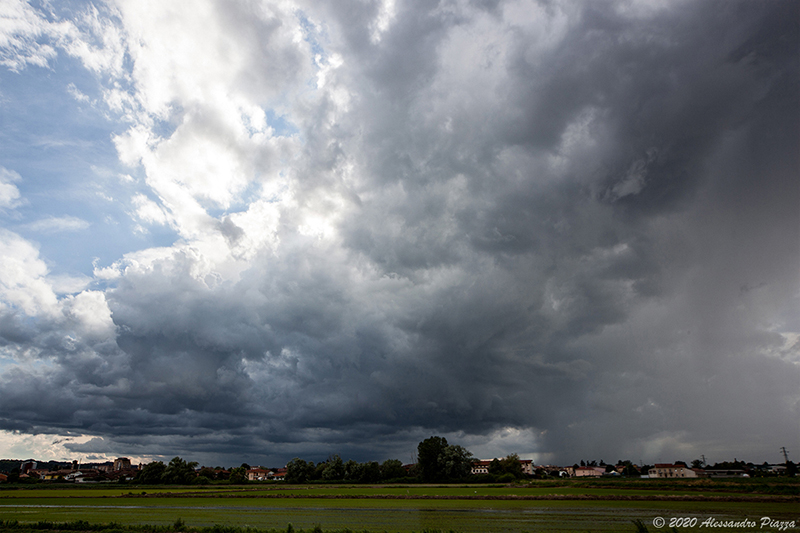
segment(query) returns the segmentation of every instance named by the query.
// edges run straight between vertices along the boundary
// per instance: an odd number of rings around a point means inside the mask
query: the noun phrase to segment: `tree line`
[[[389,459],[381,463],[374,461],[359,463],[353,460],[344,461],[337,453],[316,464],[296,457],[286,465],[285,481],[289,483],[330,482],[369,483],[405,482],[443,482],[468,481],[473,483],[490,482],[509,482],[526,477],[517,454],[511,454],[504,458],[492,460],[488,467],[488,474],[471,475],[472,466],[476,460],[470,451],[459,445],[450,445],[445,437],[432,436],[417,444],[417,463],[407,466],[397,459]],[[161,461],[154,461],[144,466],[138,473],[132,483],[143,484],[205,484],[215,482],[243,483],[247,481],[247,472],[251,467],[245,463],[229,470],[218,467],[197,469],[198,463],[186,461],[180,457],[176,457],[166,464]],[[607,472],[618,471],[627,476],[636,476],[647,473],[652,465],[637,467],[629,460],[619,460],[615,466],[608,465],[603,461],[590,461],[580,460],[580,466],[604,466]],[[755,465],[741,461],[725,462],[710,466],[699,460],[691,462],[693,468],[704,467],[708,470],[721,469],[735,469],[751,472],[755,475],[772,475]],[[789,460],[784,475],[793,476],[797,473],[797,466]],[[15,466],[7,481],[18,482],[19,468]],[[539,467],[532,477],[545,478],[552,476]],[[18,461],[6,460],[2,462],[17,465]],[[675,464],[687,466],[684,462],[676,460]]]
[[[473,459],[472,453],[460,445],[450,445],[444,437],[433,436],[419,443],[417,450],[417,463],[405,467],[398,459],[390,459],[380,463],[373,461],[361,463],[351,460],[344,462],[338,454],[332,455],[326,460],[316,464],[296,457],[287,464],[286,481],[290,483],[303,483],[317,481],[333,482],[338,481],[359,483],[424,481],[429,482],[458,481],[469,476]]]

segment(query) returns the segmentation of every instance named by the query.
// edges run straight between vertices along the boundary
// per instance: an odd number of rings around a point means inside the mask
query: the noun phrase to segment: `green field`
[[[281,485],[213,486],[201,488],[123,486],[62,487],[0,488],[0,520],[32,523],[44,520],[55,522],[86,521],[94,524],[115,522],[124,525],[170,525],[180,519],[190,527],[217,525],[285,529],[289,523],[296,528],[310,529],[318,525],[327,530],[342,529],[397,532],[402,533],[435,529],[474,532],[634,531],[632,520],[639,519],[650,525],[655,517],[697,517],[699,522],[711,517],[721,520],[749,520],[759,522],[763,516],[800,523],[800,483],[768,483],[755,480],[751,483],[703,482],[650,483],[646,480],[617,483],[586,483],[571,481],[534,483],[529,486],[446,485],[438,486],[391,486]]]

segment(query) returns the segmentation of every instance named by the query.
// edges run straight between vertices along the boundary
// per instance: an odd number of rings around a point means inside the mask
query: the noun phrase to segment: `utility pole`
[[[786,462],[788,465],[789,460],[788,459],[788,453],[785,447],[781,447],[781,449],[780,449],[783,454],[785,460],[785,464]]]

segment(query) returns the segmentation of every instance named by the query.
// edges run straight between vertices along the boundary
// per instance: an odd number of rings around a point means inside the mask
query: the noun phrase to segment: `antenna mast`
[[[780,449],[784,457],[785,461],[785,463],[787,463],[789,462],[788,457],[788,453],[785,447],[781,447],[781,449]]]

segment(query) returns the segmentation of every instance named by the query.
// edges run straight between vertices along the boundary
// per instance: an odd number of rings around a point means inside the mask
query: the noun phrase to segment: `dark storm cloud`
[[[2,374],[2,427],[84,431],[106,439],[68,447],[88,454],[112,448],[128,453],[214,457],[323,458],[333,451],[364,460],[406,455],[422,437],[445,432],[475,443],[509,427],[530,430],[539,436],[522,447],[486,453],[548,453],[555,463],[594,459],[690,460],[701,453],[723,460],[733,454],[763,461],[781,445],[797,442],[800,224],[798,206],[798,5],[794,2],[711,2],[674,4],[661,8],[613,3],[541,4],[533,21],[503,20],[510,3],[476,3],[471,7],[398,2],[393,20],[378,40],[371,34],[378,11],[374,4],[340,3],[307,13],[325,19],[325,39],[345,60],[331,78],[349,91],[346,107],[324,99],[299,123],[307,142],[296,169],[299,205],[323,205],[332,191],[348,200],[337,223],[343,245],[299,234],[293,212],[282,212],[278,249],[258,254],[236,281],[217,282],[191,275],[198,261],[188,245],[142,268],[131,266],[106,295],[117,331],[116,343],[65,352],[9,314],[1,322],[4,343],[44,349],[53,364],[41,370],[16,370]],[[245,230],[228,217],[217,225],[232,249],[245,236]],[[454,54],[470,37],[486,44]],[[345,178],[347,168],[357,168],[357,178]]]

